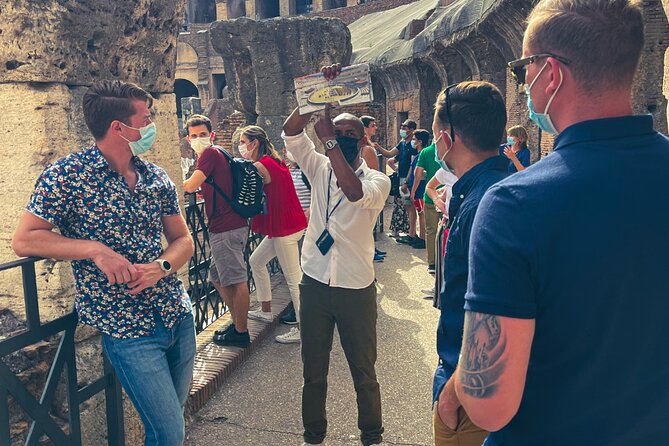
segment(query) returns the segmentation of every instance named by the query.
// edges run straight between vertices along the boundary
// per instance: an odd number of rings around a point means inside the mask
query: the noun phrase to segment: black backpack
[[[226,158],[229,162],[232,179],[232,198],[227,196],[220,186],[216,184],[211,176],[204,181],[208,183],[215,189],[213,208],[213,214],[216,214],[216,195],[220,194],[232,208],[236,213],[245,218],[250,218],[263,212],[265,200],[262,177],[252,162],[244,159],[234,158],[226,151],[218,147],[216,147]]]

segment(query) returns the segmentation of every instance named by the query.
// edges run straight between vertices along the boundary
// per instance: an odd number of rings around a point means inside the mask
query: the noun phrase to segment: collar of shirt
[[[637,137],[654,133],[653,123],[653,119],[651,115],[636,115],[629,116],[591,120],[581,122],[574,124],[563,131],[556,137],[554,145],[554,150],[559,150],[570,145],[601,140],[611,139],[612,140],[630,137]]]
[[[492,170],[497,170],[506,171],[508,167],[508,158],[501,156],[494,156],[483,161],[472,168],[468,171],[459,179],[455,183],[452,188],[452,198],[449,204],[449,216],[456,216],[460,206],[468,195],[476,185],[478,177],[485,172]]]
[[[119,174],[111,169],[108,162],[97,145],[92,145],[88,152],[89,162],[90,166],[99,172],[107,171],[119,175]],[[142,185],[150,180],[147,177],[149,170],[144,161],[139,156],[132,156],[132,161],[138,174],[137,186]]]

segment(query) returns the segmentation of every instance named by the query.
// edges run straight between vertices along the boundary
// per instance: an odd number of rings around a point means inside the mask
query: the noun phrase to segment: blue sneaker
[[[281,323],[288,325],[295,325],[297,324],[296,315],[294,308],[290,308],[292,309],[280,319]]]

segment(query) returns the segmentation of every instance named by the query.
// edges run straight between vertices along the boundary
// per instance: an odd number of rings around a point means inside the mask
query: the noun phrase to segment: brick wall
[[[411,3],[416,0],[367,0],[364,4],[312,13],[311,16],[339,18],[348,25],[366,15],[376,12],[392,9],[396,7]]]
[[[240,156],[235,145],[239,142],[233,141],[233,136],[236,130],[244,126],[246,122],[246,119],[243,113],[239,112],[235,112],[219,122],[215,130],[216,133],[215,138],[215,144],[220,146],[230,151],[231,150],[235,155]]]

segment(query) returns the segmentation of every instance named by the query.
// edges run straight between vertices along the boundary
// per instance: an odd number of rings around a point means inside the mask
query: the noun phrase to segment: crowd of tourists
[[[317,118],[313,130],[325,150],[320,152],[305,131],[313,115],[294,111],[283,124],[281,152],[260,126],[246,126],[239,131],[238,159],[215,144],[210,119],[195,115],[186,122],[189,143],[198,156],[194,172],[183,184],[186,191],[202,190],[208,219],[212,258],[209,279],[229,307],[232,324],[214,334],[213,343],[228,347],[249,347],[248,320],[271,321],[275,311],[266,263],[277,257],[289,289],[294,313],[284,319],[295,326],[277,342],[300,344],[303,371],[302,412],[304,446],[325,444],[328,424],[326,414],[327,378],[334,331],[338,331],[355,387],[361,441],[364,446],[383,443],[381,392],[375,369],[377,354],[377,290],[374,263],[386,254],[376,249],[374,235],[382,209],[392,196],[391,236],[399,243],[426,252],[427,269],[436,276],[424,289],[439,310],[433,395],[433,432],[435,445],[663,445],[669,432],[669,359],[662,352],[669,336],[666,276],[669,271],[669,203],[663,195],[669,188],[669,139],[654,130],[651,115],[633,115],[631,90],[645,38],[641,7],[633,0],[541,0],[530,13],[521,58],[508,64],[519,87],[524,87],[529,117],[543,133],[555,136],[553,153],[531,166],[528,130],[507,124],[507,106],[500,90],[488,81],[466,81],[444,87],[436,98],[431,129],[421,129],[409,118],[400,124],[398,144],[390,149],[379,146],[376,118],[343,113],[331,118],[330,106]],[[142,158],[156,139],[149,94],[134,84],[109,80],[93,85],[83,97],[84,118],[96,144],[53,163],[41,174],[11,243],[17,255],[71,260],[76,284],[76,307],[80,322],[102,331],[104,351],[144,423],[147,445],[182,445],[184,438],[184,408],[193,372],[195,334],[191,304],[176,273],[193,254],[193,242],[180,211],[177,188],[162,169]],[[244,253],[251,219],[251,229],[265,237],[249,259],[260,307],[251,310]],[[321,69],[328,81],[341,74],[339,64]]]

